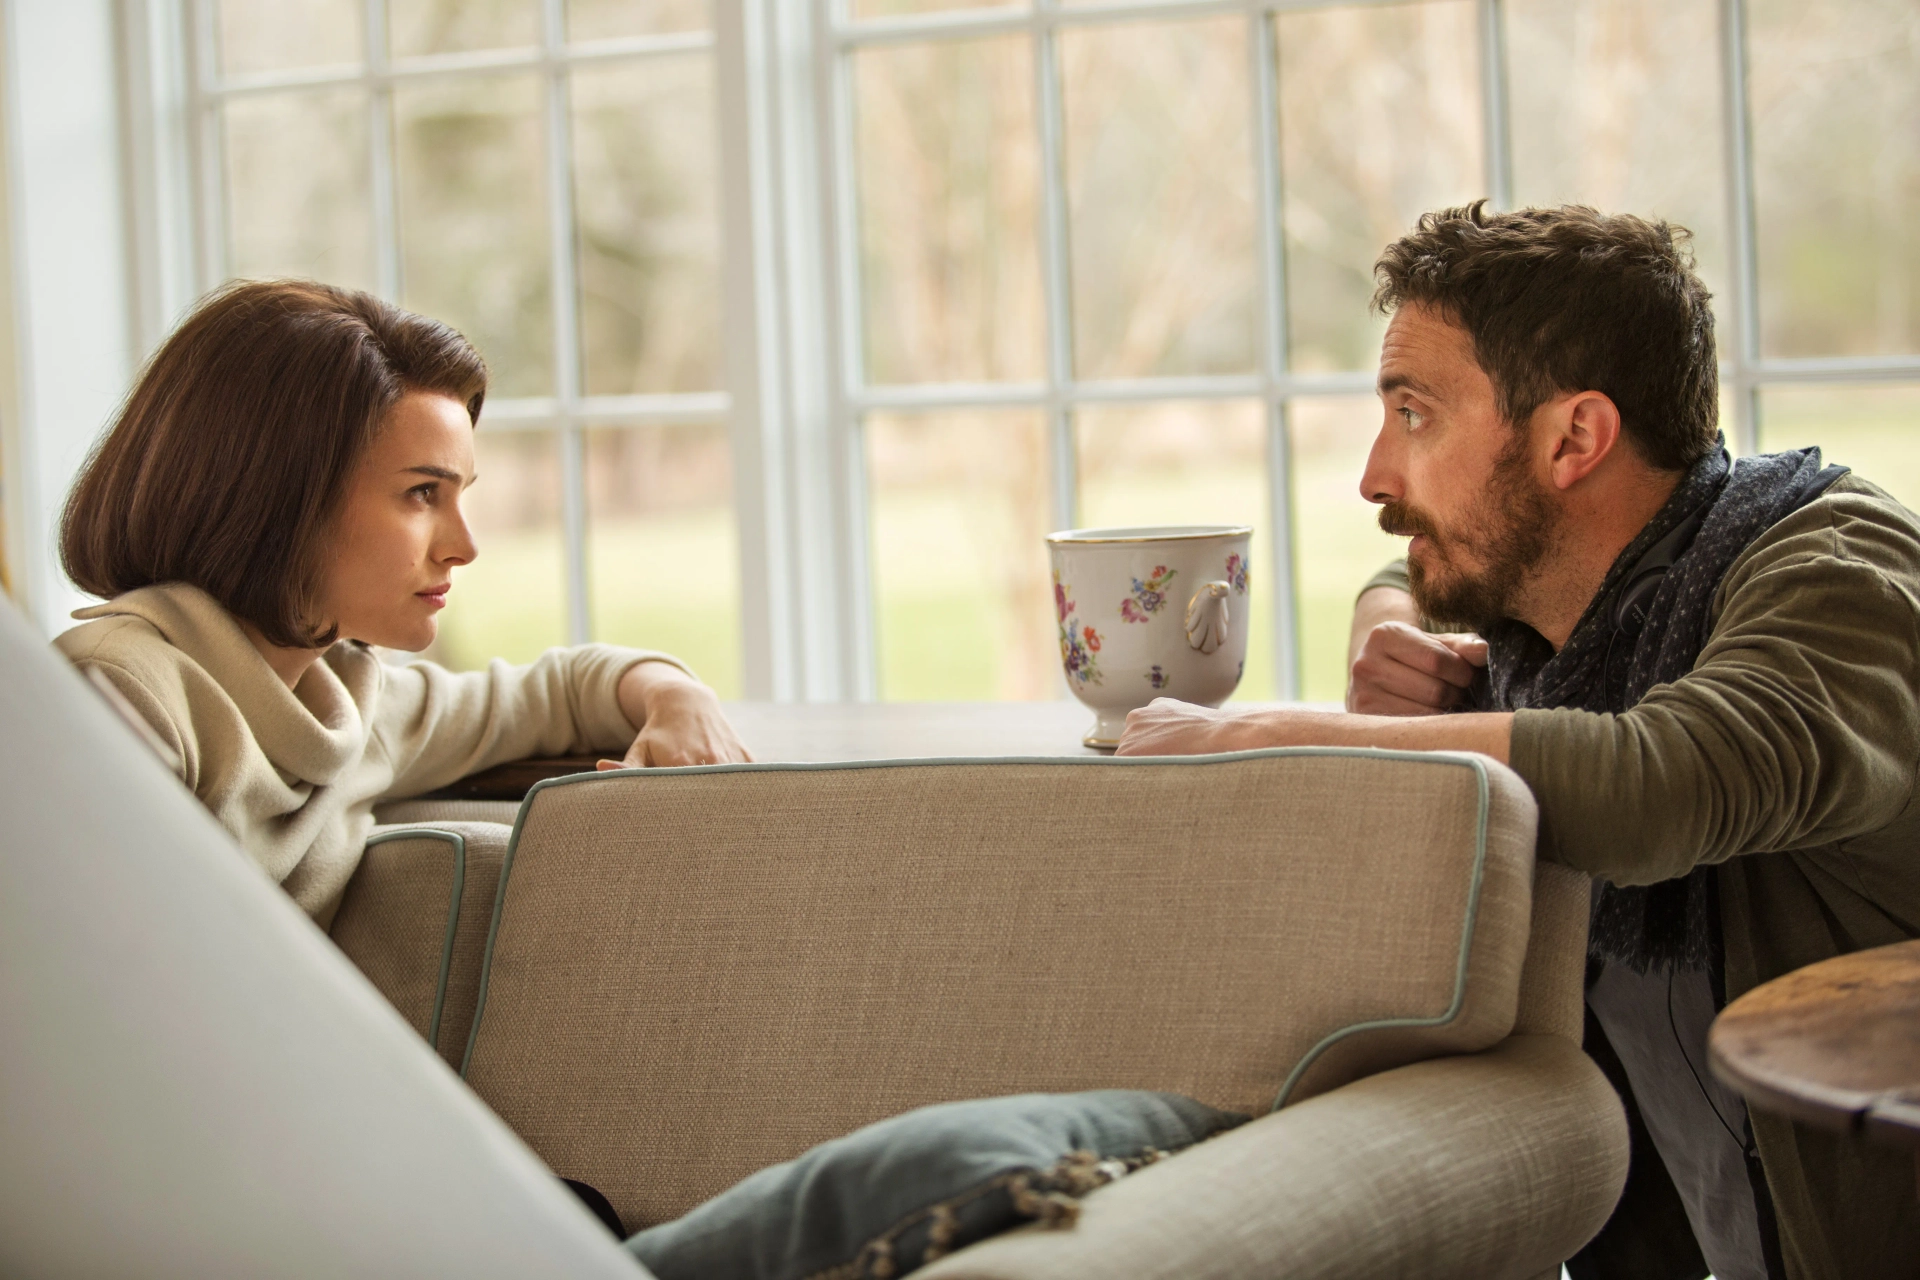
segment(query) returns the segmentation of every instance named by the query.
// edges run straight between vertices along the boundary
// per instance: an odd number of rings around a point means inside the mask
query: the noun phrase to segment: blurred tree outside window
[[[1920,383],[1904,385],[1840,385],[1784,386],[1769,388],[1762,393],[1759,440],[1763,452],[1818,446],[1826,463],[1849,466],[1861,478],[1876,484],[1910,509],[1920,510]]]
[[[739,554],[732,505],[732,459],[724,428],[711,424],[652,424],[593,428],[587,438],[588,563],[595,639],[642,648],[661,649],[680,657],[724,697],[740,696]]]
[[[1255,321],[1259,285],[1254,218],[1254,176],[1246,21],[1236,17],[1197,21],[1099,26],[1065,31],[1060,38],[1075,374],[1088,380],[1167,375],[1250,372],[1257,367]]]
[[[1911,354],[1920,349],[1920,157],[1920,7],[1908,0],[1835,0],[1813,5],[1787,0],[1750,0],[1750,83],[1761,287],[1762,349],[1771,356]]]
[[[450,323],[486,354],[491,372],[489,395],[503,398],[552,395],[555,387],[553,332],[548,210],[541,184],[525,180],[545,167],[546,140],[542,126],[540,85],[535,77],[517,74],[434,82],[396,89],[393,99],[402,306]]]
[[[875,414],[864,423],[865,467],[869,485],[870,543],[877,606],[880,694],[888,699],[925,700],[1029,699],[1056,696],[1058,678],[1044,512],[1050,472],[1043,418],[1032,411],[950,411],[924,414]]]
[[[1487,193],[1475,8],[1469,0],[1439,0],[1427,4],[1332,8],[1283,14],[1276,25],[1291,364],[1298,371],[1373,370],[1385,321],[1369,312],[1373,263],[1386,243],[1407,231],[1421,212],[1468,202]]]

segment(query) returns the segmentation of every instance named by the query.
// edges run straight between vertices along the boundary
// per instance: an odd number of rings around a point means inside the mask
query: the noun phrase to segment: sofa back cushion
[[[1187,1094],[1222,1109],[1255,1113],[1415,1059],[1488,1047],[1510,1032],[1528,937],[1535,808],[1517,777],[1480,757],[1340,751],[1272,751],[1200,759],[904,762],[843,766],[743,766],[588,775],[545,783],[529,796],[508,858],[466,1078],[558,1172],[599,1186],[633,1230],[673,1217],[749,1173],[858,1126],[929,1103],[996,1094],[1138,1087]]]

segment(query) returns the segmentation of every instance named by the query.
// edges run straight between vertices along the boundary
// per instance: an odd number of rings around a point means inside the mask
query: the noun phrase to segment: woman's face
[[[408,392],[390,409],[354,477],[336,526],[331,556],[323,573],[319,604],[327,621],[338,626],[340,637],[407,651],[424,650],[437,634],[437,614],[445,604],[453,567],[470,562],[478,553],[461,510],[462,493],[474,480],[473,427],[462,403],[438,393]]]

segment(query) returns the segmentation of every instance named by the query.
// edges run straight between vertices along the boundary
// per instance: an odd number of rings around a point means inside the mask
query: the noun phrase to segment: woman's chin
[[[389,646],[409,652],[421,652],[430,647],[437,638],[438,625],[437,618],[429,617],[415,629],[415,633],[408,643]]]
[[[429,617],[376,628],[355,628],[348,637],[376,647],[400,652],[419,653],[432,645],[437,637],[437,618]]]

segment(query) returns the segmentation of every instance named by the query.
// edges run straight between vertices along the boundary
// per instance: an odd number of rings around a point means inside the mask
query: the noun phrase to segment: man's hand
[[[667,663],[653,661],[636,664],[623,676],[618,690],[622,711],[641,728],[621,761],[602,759],[598,763],[599,770],[747,762],[753,758],[734,731],[712,690]]]
[[[1360,646],[1351,666],[1346,705],[1351,712],[1392,716],[1417,716],[1438,714],[1464,705],[1476,673],[1487,664],[1487,643],[1475,634],[1429,634],[1404,621],[1388,621],[1374,626]]]
[[[1223,712],[1161,696],[1129,713],[1121,741],[1116,751],[1117,755],[1181,755],[1204,754],[1235,749],[1220,742],[1229,719]]]

